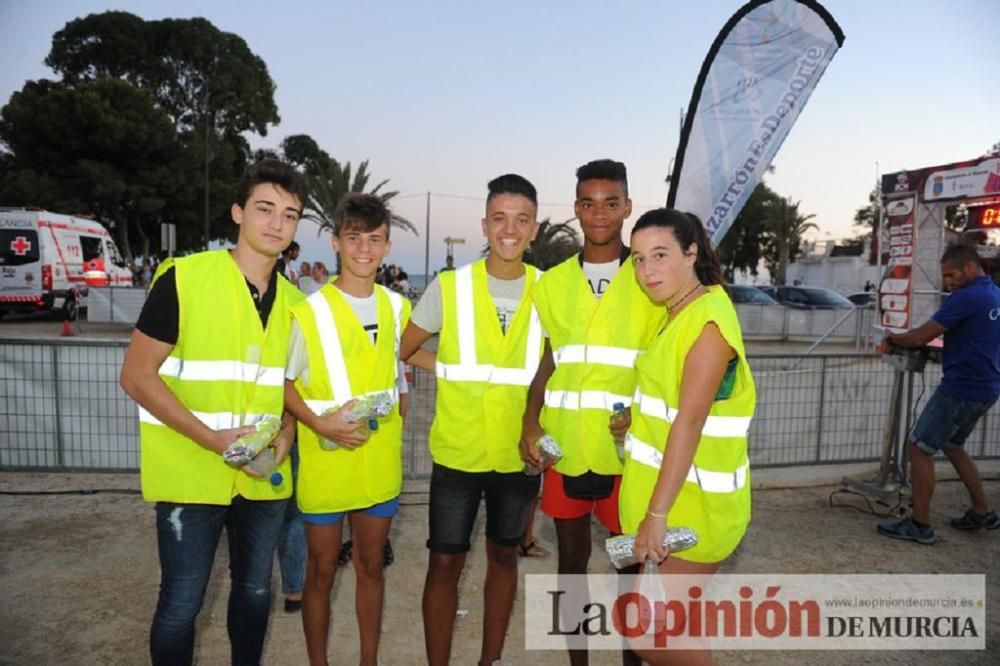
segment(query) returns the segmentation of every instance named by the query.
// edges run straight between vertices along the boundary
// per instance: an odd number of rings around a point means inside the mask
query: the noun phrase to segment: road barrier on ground
[[[49,339],[0,339],[0,470],[135,471],[139,466],[139,440],[137,406],[119,387],[118,376],[127,340]],[[758,468],[877,461],[888,416],[892,371],[876,354],[748,354],[757,385],[759,403],[748,435],[751,465]],[[404,473],[407,479],[429,479],[432,464],[428,448],[428,435],[434,412],[436,389],[433,375],[415,369],[409,393],[409,411],[405,424],[403,453]],[[965,446],[971,455],[981,458],[1000,458],[1000,403],[983,418]],[[915,404],[908,409],[906,421],[910,425],[940,380],[940,366],[928,365],[925,373],[916,377]]]

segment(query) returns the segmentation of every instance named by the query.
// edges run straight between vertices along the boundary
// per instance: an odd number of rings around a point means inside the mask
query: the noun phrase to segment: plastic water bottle
[[[344,417],[348,422],[363,423],[362,427],[358,429],[357,433],[366,438],[370,437],[371,433],[378,430],[378,418],[384,417],[391,413],[395,403],[392,394],[386,391],[366,395],[356,399],[355,404],[345,412]],[[320,437],[320,447],[329,451],[341,448],[336,442]],[[340,407],[327,409],[323,413],[323,417],[333,413]]]
[[[276,456],[273,447],[268,446],[260,453],[248,463],[249,467],[259,474],[268,479],[272,486],[276,487],[282,484],[283,480],[283,475],[278,470],[278,466],[276,463]]]
[[[358,434],[367,438],[374,432],[378,430],[379,426],[378,420],[374,418],[369,418],[363,426],[356,431]]]
[[[268,414],[255,424],[256,429],[253,433],[243,436],[228,446],[223,455],[224,460],[231,465],[241,466],[249,463],[263,452],[277,435],[281,427],[281,419]]]
[[[625,422],[626,408],[624,403],[618,402],[613,405],[612,423],[615,425],[623,425]],[[614,440],[616,446],[619,459],[623,464],[625,461],[625,436],[620,437],[616,436]]]

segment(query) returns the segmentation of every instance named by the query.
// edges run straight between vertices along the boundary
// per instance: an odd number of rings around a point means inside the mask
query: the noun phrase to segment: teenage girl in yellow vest
[[[294,308],[289,359],[286,375],[286,406],[300,421],[298,440],[300,462],[297,498],[306,528],[308,554],[302,611],[307,650],[311,664],[326,664],[331,607],[330,597],[338,563],[345,515],[351,520],[361,665],[376,665],[384,594],[383,552],[402,486],[401,448],[403,423],[398,410],[398,343],[410,313],[409,301],[375,283],[376,272],[389,250],[390,213],[378,197],[352,193],[341,200],[334,214],[335,229],[331,244],[341,257],[341,274]],[[358,431],[364,424],[347,421],[347,408],[361,395],[384,391],[393,392],[397,404],[370,435]],[[337,446],[332,451],[320,439],[332,440]]]
[[[668,314],[666,324],[646,351],[637,358],[638,386],[627,443],[627,456],[620,496],[620,515],[623,532],[636,534],[636,554],[640,562],[650,558],[662,573],[714,574],[742,539],[750,519],[750,484],[746,437],[755,404],[756,394],[735,309],[723,288],[718,258],[698,217],[670,209],[656,209],[641,216],[632,232],[632,249],[637,279],[653,300],[663,304]],[[692,528],[698,535],[697,547],[672,555],[662,545],[667,525]],[[710,651],[639,654],[649,663],[712,663]]]
[[[234,663],[259,663],[268,623],[272,561],[292,484],[289,465],[284,460],[294,437],[294,420],[287,414],[273,443],[284,480],[275,485],[246,468],[242,470],[227,465],[221,455],[238,437],[254,431],[252,415],[282,417],[284,390],[282,377],[288,347],[290,308],[303,297],[275,268],[278,255],[293,239],[306,195],[305,183],[290,165],[266,159],[250,167],[240,181],[230,215],[239,227],[237,247],[194,254],[161,265],[132,337],[121,371],[121,386],[139,404],[143,499],[156,503],[156,524],[161,575],[160,592],[149,641],[152,664],[190,664],[194,659],[195,621],[203,600],[223,526],[228,535],[231,585],[227,619]]]

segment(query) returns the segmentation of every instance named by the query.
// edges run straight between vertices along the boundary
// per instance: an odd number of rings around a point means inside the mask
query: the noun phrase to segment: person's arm
[[[554,372],[555,366],[549,342],[546,338],[544,350],[534,378],[529,388],[525,410],[522,419],[522,431],[519,445],[521,458],[525,462],[537,468],[545,468],[544,460],[539,451],[537,443],[544,433],[539,420],[541,409],[544,403],[545,388],[549,379]]]
[[[422,345],[434,334],[421,328],[411,320],[404,331],[400,343],[400,359],[411,365],[432,373],[436,371],[436,354],[422,348]]]
[[[230,444],[240,437],[255,432],[255,427],[247,426],[214,431],[197,419],[180,401],[159,376],[158,370],[173,349],[173,345],[157,340],[136,329],[133,333],[120,373],[120,385],[133,400],[162,423],[206,449],[222,454]]]
[[[348,449],[353,449],[365,443],[368,438],[356,433],[364,424],[347,420],[344,414],[347,409],[357,401],[348,401],[334,412],[325,416],[317,415],[310,409],[296,389],[294,381],[286,378],[285,383],[285,408],[300,422],[320,436],[333,441]]]
[[[921,347],[927,344],[945,332],[946,328],[932,318],[922,325],[914,329],[911,329],[903,333],[889,333],[884,336],[885,341],[900,347]]]
[[[649,557],[659,564],[669,553],[662,545],[666,530],[666,517],[669,513],[691,467],[704,425],[725,373],[727,365],[734,353],[715,324],[708,323],[685,358],[677,415],[671,425],[657,481],[649,500],[646,515],[640,523],[636,536],[635,553],[640,563]]]
[[[275,450],[275,458],[276,464],[280,464],[288,454],[296,438],[297,419],[286,409],[282,415],[282,422],[280,430],[270,444]]]

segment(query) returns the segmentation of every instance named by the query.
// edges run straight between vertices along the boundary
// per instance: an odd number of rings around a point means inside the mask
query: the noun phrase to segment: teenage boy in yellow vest
[[[138,320],[121,371],[121,386],[139,404],[142,494],[155,508],[161,579],[159,598],[149,638],[153,664],[190,664],[193,659],[196,617],[202,604],[221,530],[225,527],[229,545],[231,586],[227,617],[232,663],[259,664],[268,621],[272,562],[293,480],[285,457],[294,438],[294,419],[283,414],[284,368],[288,344],[291,306],[303,297],[275,268],[278,256],[292,242],[306,197],[305,183],[292,167],[272,159],[255,164],[242,176],[230,214],[239,228],[236,248],[204,252],[178,259],[156,279]],[[254,432],[256,419],[267,414],[284,419],[273,443],[284,480],[276,485],[246,467],[241,470],[227,465],[221,454],[239,437]]]
[[[586,574],[591,551],[591,514],[614,535],[621,532],[618,515],[618,496],[623,466],[608,426],[617,403],[629,407],[636,385],[634,359],[656,333],[665,316],[640,288],[621,235],[624,221],[631,213],[626,169],[623,163],[605,159],[588,162],[577,170],[575,211],[585,238],[583,251],[546,272],[532,293],[549,342],[530,392],[524,417],[521,448],[525,461],[544,468],[536,443],[543,433],[554,436],[565,456],[544,475],[541,505],[543,512],[555,519],[558,549],[558,571],[562,574]],[[574,665],[587,663],[587,652],[574,649],[569,656]],[[633,654],[626,653],[625,663],[639,663]]]
[[[368,194],[348,194],[340,201],[334,214],[333,248],[341,256],[341,274],[294,307],[288,367],[286,371],[286,405],[299,422],[299,467],[298,504],[306,526],[307,560],[302,612],[308,656],[311,664],[326,664],[331,609],[330,598],[342,543],[344,518],[349,515],[352,533],[361,665],[376,665],[384,594],[383,555],[391,523],[398,510],[402,479],[402,421],[398,408],[398,352],[400,335],[410,316],[410,304],[402,296],[374,283],[377,270],[390,248],[390,212],[379,198]],[[396,404],[370,435],[360,430],[367,423],[348,420],[350,406],[363,395],[389,390]]]
[[[433,465],[429,507],[429,562],[423,597],[424,630],[428,664],[437,666],[448,663],[458,599],[458,587],[480,501],[485,495],[487,572],[484,588],[484,630],[479,664],[492,664],[500,659],[517,587],[518,547],[525,528],[528,511],[538,493],[539,478],[525,475],[518,451],[518,435],[528,389],[541,356],[544,335],[529,295],[540,272],[522,262],[522,256],[537,233],[537,196],[534,186],[521,176],[510,174],[491,180],[482,227],[489,246],[488,257],[458,269],[441,273],[418,303],[402,341],[401,356],[414,365],[437,373],[437,402],[429,439]],[[440,335],[436,358],[420,358],[420,346],[436,332]]]

